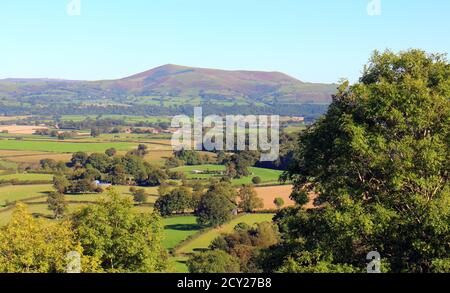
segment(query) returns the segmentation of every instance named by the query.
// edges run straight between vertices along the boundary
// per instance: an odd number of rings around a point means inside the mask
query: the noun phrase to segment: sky
[[[83,80],[93,80],[121,78],[166,64],[234,70],[280,71],[307,82],[337,82],[344,77],[356,82],[373,50],[420,48],[433,53],[450,53],[450,1],[442,0],[247,0],[0,0],[0,78],[57,78]],[[81,2],[79,11],[76,5],[68,10],[68,3]],[[381,10],[376,6],[377,1],[381,3]]]

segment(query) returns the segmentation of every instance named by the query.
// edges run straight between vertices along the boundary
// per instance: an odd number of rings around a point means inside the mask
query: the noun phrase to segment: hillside
[[[330,102],[337,85],[330,84],[318,84],[302,82],[285,74],[278,72],[244,71],[231,71],[189,67],[174,65],[165,65],[135,75],[116,80],[88,81],[77,81],[50,79],[23,79],[13,78],[0,80],[0,104],[5,112],[18,114],[41,113],[46,113],[58,107],[65,112],[84,108],[81,112],[85,113],[87,108],[97,107],[93,112],[97,113],[99,107],[109,109],[104,113],[123,113],[127,107],[134,107],[135,112],[159,112],[169,110],[176,113],[175,108],[188,106],[209,105],[216,111],[232,107],[236,111],[246,112],[256,108],[264,108],[266,112],[270,112],[269,108],[282,107],[289,109],[291,105],[316,104],[322,107]]]

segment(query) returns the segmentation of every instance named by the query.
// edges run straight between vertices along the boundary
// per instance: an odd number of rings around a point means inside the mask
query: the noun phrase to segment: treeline
[[[0,103],[1,114],[10,116],[19,115],[42,115],[47,116],[70,115],[122,115],[145,116],[173,116],[182,114],[192,116],[194,111],[194,105],[179,105],[168,107],[145,105],[138,105],[120,106],[116,105],[102,106],[75,104],[52,104],[52,106],[42,105],[39,107],[32,107],[11,105]],[[271,106],[242,105],[238,104],[230,106],[226,106],[209,103],[201,104],[203,108],[204,115],[271,115],[294,116],[300,116],[305,117],[305,122],[311,122],[317,119],[326,112],[328,105],[318,104],[279,104]]]

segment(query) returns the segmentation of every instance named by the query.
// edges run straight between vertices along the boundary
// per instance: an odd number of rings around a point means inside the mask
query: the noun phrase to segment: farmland
[[[64,162],[66,167],[72,168],[69,163],[74,152],[84,152],[89,156],[95,153],[104,153],[106,149],[115,148],[118,156],[125,156],[129,151],[137,149],[138,145],[145,145],[147,152],[140,157],[144,161],[162,167],[167,159],[174,156],[169,133],[135,133],[126,132],[114,133],[102,133],[94,138],[88,129],[76,131],[74,135],[66,139],[60,139],[46,135],[37,135],[30,132],[12,131],[9,127],[8,132],[0,133],[0,182],[4,185],[0,185],[0,227],[7,224],[15,210],[14,203],[23,202],[32,216],[54,222],[54,213],[50,210],[47,202],[48,196],[54,189],[51,183],[56,172],[40,169],[41,160],[48,159],[57,162]],[[170,252],[169,263],[171,272],[188,272],[185,262],[191,253],[208,248],[212,240],[222,233],[230,232],[239,223],[243,222],[249,224],[271,221],[273,214],[241,214],[218,228],[211,228],[197,223],[197,217],[191,213],[177,216],[169,216],[162,219],[163,231],[162,246]],[[284,198],[286,206],[293,204],[289,197],[292,187],[288,185],[279,185],[278,179],[283,171],[250,167],[250,176],[231,180],[236,189],[242,184],[252,184],[253,177],[261,177],[261,182],[254,190],[263,199],[264,209],[275,209],[273,202],[275,197]],[[206,186],[210,178],[221,178],[225,170],[224,165],[214,165],[218,155],[208,152],[198,152],[203,159],[211,164],[173,168],[168,170],[183,173],[184,179],[170,179],[170,190],[185,183],[189,184],[199,179]],[[67,206],[66,217],[87,205],[95,205],[105,198],[107,190],[102,193],[88,192],[64,195]],[[139,213],[152,213],[159,195],[158,186],[152,187],[139,186],[148,196],[144,204],[135,203],[133,211]],[[122,119],[129,123],[140,121],[150,122],[167,121],[168,117],[137,117],[113,115],[105,115],[100,119]],[[133,198],[129,185],[115,185],[114,189],[124,197]],[[66,116],[61,117],[61,121],[83,121],[87,116]],[[88,116],[93,120],[99,117]],[[32,125],[26,129],[33,129]]]
[[[267,169],[251,167],[249,169],[252,175],[238,179],[233,179],[232,181],[234,185],[252,184],[252,177],[260,177],[263,183],[268,184],[272,184],[277,183],[282,171],[276,170]],[[201,171],[207,173],[210,171],[225,171],[225,167],[220,165],[202,165],[198,166],[185,166],[172,169],[175,171],[184,172],[184,173],[188,179],[208,179],[212,177],[221,177],[221,175],[215,174],[197,174],[196,171]]]
[[[102,152],[109,148],[113,147],[119,150],[124,150],[124,151],[132,149],[136,144],[125,142],[103,143],[86,143],[80,142],[80,143],[57,141],[38,141],[16,140],[8,140],[2,139],[0,142],[0,150],[12,150],[35,151],[40,151],[60,153],[71,153],[80,151],[87,152]]]

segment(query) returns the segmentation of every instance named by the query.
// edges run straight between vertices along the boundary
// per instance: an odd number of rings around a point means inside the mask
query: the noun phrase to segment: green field
[[[178,217],[165,218],[163,221],[165,231],[164,233],[163,246],[167,249],[171,249],[189,237],[199,232],[203,227],[197,224],[195,216],[182,216]]]
[[[183,254],[189,254],[199,250],[203,250],[208,248],[212,241],[216,238],[222,233],[228,233],[232,231],[237,224],[241,223],[245,223],[249,225],[253,225],[257,223],[267,222],[271,222],[275,214],[245,214],[237,217],[228,223],[221,227],[216,229],[210,230],[204,233],[192,240],[187,242],[176,250],[176,255]]]
[[[54,175],[48,174],[29,174],[23,173],[25,174],[16,174],[0,175],[0,181],[5,180],[9,180],[28,181],[52,181]]]
[[[247,177],[232,180],[233,184],[237,185],[250,184],[252,183],[252,178],[257,176],[261,178],[263,183],[277,183],[282,171],[262,168],[251,167],[250,169],[251,175]],[[199,166],[185,166],[172,169],[173,171],[177,171],[184,172],[188,179],[208,179],[215,176],[220,177],[222,175],[206,174],[195,174],[191,173],[195,170],[202,171],[225,171],[225,166],[219,165],[201,165]]]
[[[8,140],[0,139],[0,150],[12,150],[35,151],[41,151],[61,153],[71,153],[80,151],[87,152],[102,152],[109,148],[115,148],[120,151],[126,151],[131,149],[136,146],[136,144],[125,142],[103,143],[82,143],[66,142],[62,141],[58,142],[54,141],[37,141],[15,140]]]
[[[45,197],[48,193],[48,192],[52,190],[52,185],[18,185],[16,186],[6,186],[0,187],[0,207],[5,204],[5,201],[13,202],[35,197],[40,196]]]

